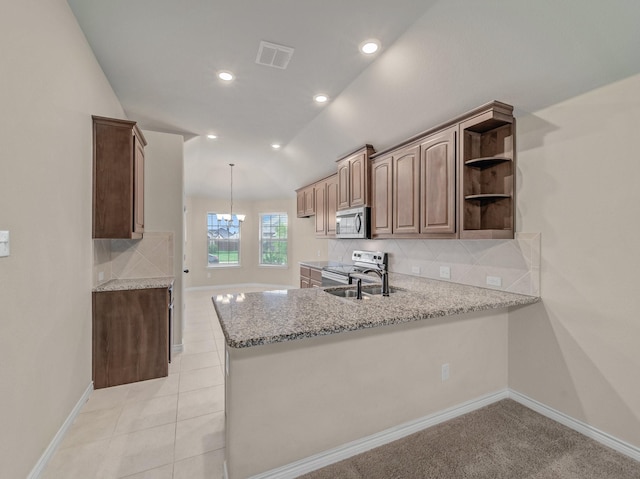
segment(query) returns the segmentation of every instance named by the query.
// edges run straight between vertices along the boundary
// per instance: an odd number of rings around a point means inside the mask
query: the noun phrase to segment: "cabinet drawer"
[[[322,280],[322,272],[320,269],[310,268],[310,276],[311,280],[317,283],[321,284]]]

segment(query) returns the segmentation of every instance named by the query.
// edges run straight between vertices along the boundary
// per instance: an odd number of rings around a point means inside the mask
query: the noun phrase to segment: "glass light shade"
[[[245,219],[246,215],[242,214],[237,214],[236,217],[239,222],[243,222]]]
[[[229,214],[217,214],[217,220],[220,221],[227,221],[227,222],[231,221],[231,215]]]

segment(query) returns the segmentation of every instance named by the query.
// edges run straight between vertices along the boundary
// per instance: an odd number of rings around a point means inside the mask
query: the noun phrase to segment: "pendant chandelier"
[[[233,221],[233,167],[236,166],[232,163],[229,164],[230,168],[230,212],[223,214],[217,214],[218,221],[226,221],[230,225]],[[237,214],[236,217],[239,222],[244,221],[246,215],[242,214]]]

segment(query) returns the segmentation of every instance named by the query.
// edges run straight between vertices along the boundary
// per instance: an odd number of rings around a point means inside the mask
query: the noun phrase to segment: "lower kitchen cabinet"
[[[305,288],[318,287],[322,286],[322,271],[323,270],[307,266],[301,265],[300,268],[300,288]]]
[[[168,288],[143,289],[93,292],[93,380],[95,389],[168,376],[171,290]]]

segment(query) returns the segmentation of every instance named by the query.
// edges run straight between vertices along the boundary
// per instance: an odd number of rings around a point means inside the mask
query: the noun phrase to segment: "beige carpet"
[[[503,400],[489,406],[324,468],[302,476],[305,479],[413,479],[419,478],[442,479],[470,478],[481,479],[640,479],[640,463],[616,452],[511,400]]]

